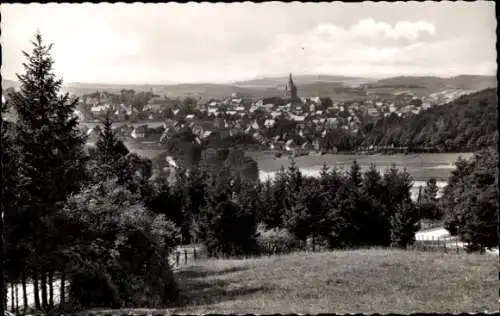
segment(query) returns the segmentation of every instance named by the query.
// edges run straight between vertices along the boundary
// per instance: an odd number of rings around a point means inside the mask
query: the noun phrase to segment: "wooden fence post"
[[[180,252],[178,251],[176,251],[176,265],[179,266],[179,264]]]
[[[196,247],[194,247],[193,250],[193,259],[196,260]]]
[[[188,257],[188,253],[187,249],[184,249],[184,252],[185,264],[187,264]]]
[[[457,236],[456,241],[456,249],[458,255],[459,253],[458,238]]]

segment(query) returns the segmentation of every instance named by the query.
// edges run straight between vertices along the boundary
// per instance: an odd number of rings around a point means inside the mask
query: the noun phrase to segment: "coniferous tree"
[[[103,127],[102,131],[99,131],[99,138],[96,143],[97,151],[97,160],[99,164],[113,165],[117,160],[129,153],[129,151],[121,140],[118,139],[112,129],[112,121],[108,112],[103,122]]]
[[[230,183],[230,171],[226,168],[222,168],[219,174],[211,173],[207,182],[206,198],[206,204],[201,211],[199,224],[200,236],[204,243],[210,256],[230,255],[234,250],[228,239],[229,234],[226,230],[226,224],[230,221],[226,220],[236,213],[236,207],[232,200],[232,193]]]
[[[205,196],[205,190],[207,175],[205,171],[197,166],[193,166],[190,170],[186,180],[186,184],[185,205],[184,210],[186,213],[187,219],[190,223],[189,222],[190,234],[190,239],[196,241],[197,239],[197,230],[200,213],[200,210],[206,205]]]
[[[493,247],[497,245],[498,239],[497,231],[498,217],[498,173],[497,169],[498,159],[498,154],[494,149],[490,148],[476,153],[469,162],[461,161],[457,162],[457,168],[452,174],[449,181],[443,196],[445,211],[445,227],[455,234],[458,234],[463,241],[468,243],[471,250],[476,250],[485,247]]]
[[[270,208],[267,212],[263,214],[263,219],[266,226],[270,228],[282,227],[283,223],[283,216],[284,212],[287,207],[288,191],[288,175],[285,170],[283,165],[276,174],[273,182],[270,186],[272,196],[271,201],[272,204]]]
[[[1,153],[1,175],[2,181],[0,202],[1,206],[2,217],[0,225],[0,239],[0,252],[2,259],[6,253],[7,260],[3,260],[1,264],[2,269],[0,275],[1,310],[6,309],[7,301],[4,302],[5,281],[4,276],[8,279],[13,279],[15,267],[21,266],[29,259],[26,257],[22,258],[22,248],[30,250],[20,246],[23,245],[22,240],[26,241],[26,235],[20,235],[24,230],[22,216],[21,212],[17,209],[16,205],[19,201],[19,186],[18,168],[20,168],[19,161],[19,153],[14,141],[14,127],[13,123],[5,120],[4,118],[9,109],[9,104],[2,102],[1,107],[0,147],[2,148]]]
[[[455,163],[455,168],[451,173],[446,186],[444,189],[443,196],[440,200],[440,205],[443,210],[444,216],[444,226],[452,235],[456,235],[458,232],[457,227],[462,224],[460,216],[456,216],[462,211],[461,206],[466,204],[465,200],[466,196],[467,184],[468,179],[467,178],[473,168],[471,163],[460,156]]]
[[[297,205],[300,204],[300,192],[304,183],[304,179],[302,173],[297,165],[294,160],[292,160],[287,170],[287,176],[288,176],[286,197],[285,200],[283,214],[289,211]]]
[[[439,187],[437,186],[437,182],[435,178],[432,178],[427,181],[423,191],[421,203],[421,217],[429,219],[440,219],[442,215],[439,209],[437,196],[439,192]]]
[[[379,245],[388,246],[390,242],[390,218],[387,211],[383,206],[383,202],[380,197],[383,193],[383,180],[381,175],[374,164],[371,164],[368,170],[363,174],[363,181],[362,190],[367,203],[366,226],[365,225],[366,231],[363,233],[370,238],[372,244]]]
[[[33,42],[34,47],[31,54],[23,52],[28,61],[24,65],[25,73],[17,76],[21,84],[20,91],[12,95],[12,103],[18,115],[16,134],[16,140],[22,153],[19,161],[24,167],[19,171],[23,180],[21,186],[24,193],[20,209],[29,213],[31,237],[34,251],[33,260],[34,273],[44,275],[49,269],[58,268],[63,264],[56,254],[58,236],[56,231],[50,228],[51,217],[61,206],[67,195],[78,190],[84,177],[85,163],[83,146],[86,141],[78,128],[78,118],[73,114],[78,100],[70,100],[69,94],[59,95],[62,81],[57,79],[52,70],[54,61],[50,55],[51,45],[47,46],[42,41],[41,35],[37,33]],[[47,296],[41,297],[45,307],[47,307]],[[45,286],[45,280],[42,276],[42,290]]]
[[[289,192],[292,199],[294,195],[300,191],[301,186],[303,182],[303,176],[299,168],[294,160],[292,160],[289,166],[287,171],[288,177]]]
[[[259,204],[257,210],[257,219],[258,223],[267,226],[267,221],[268,215],[272,212],[273,202],[273,197],[272,192],[273,189],[271,180],[267,179],[264,183],[258,183],[258,200]]]
[[[396,207],[396,212],[392,215],[391,220],[391,245],[395,247],[405,248],[409,245],[413,244],[415,240],[415,234],[420,228],[420,219],[418,215],[418,211],[410,200],[405,200]]]
[[[355,160],[354,160],[350,167],[349,171],[347,173],[349,177],[350,180],[354,186],[360,188],[363,182],[361,168],[357,161]]]
[[[303,181],[303,185],[296,197],[292,206],[285,212],[285,227],[296,236],[297,239],[304,241],[311,235],[313,238],[313,245],[320,229],[320,221],[323,216],[322,211],[322,204],[319,180],[312,178],[305,178]]]

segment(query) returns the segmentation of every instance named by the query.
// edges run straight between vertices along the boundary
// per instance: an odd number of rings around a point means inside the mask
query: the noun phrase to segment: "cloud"
[[[491,73],[496,67],[494,4],[484,2],[466,3],[436,2],[395,4],[387,3],[312,3],[308,4],[271,2],[263,5],[248,3],[230,4],[136,4],[132,5],[100,4],[2,5],[2,42],[4,50],[2,73],[6,78],[15,78],[15,74],[23,71],[21,49],[31,49],[29,42],[36,29],[40,28],[46,42],[54,42],[55,72],[67,81],[130,82],[213,81],[220,82],[244,79],[256,75],[282,75],[288,73],[332,73],[336,74],[389,76],[402,73],[438,73],[446,76],[452,71],[463,73]]]
[[[495,59],[495,52],[494,45],[484,46],[484,42],[474,37],[457,37],[450,39],[431,40],[437,33],[435,26],[431,23],[424,21],[411,22],[407,21],[399,21],[391,24],[384,22],[378,22],[372,19],[364,19],[346,27],[341,27],[331,23],[321,23],[302,33],[290,34],[279,34],[275,39],[269,50],[261,55],[262,62],[260,68],[276,72],[305,72],[317,72],[359,75],[388,75],[408,72],[425,74],[427,69],[429,73],[444,75],[463,72],[476,73],[483,71],[490,73],[497,67],[488,69]],[[483,44],[482,48],[478,50],[479,43]]]
[[[393,26],[384,22],[378,22],[372,19],[364,19],[351,27],[349,31],[350,35],[366,38],[377,39],[383,38],[394,39],[404,39],[410,41],[416,41],[422,34],[426,33],[430,35],[435,35],[436,31],[435,26],[429,22],[423,21],[412,22],[408,21],[399,21]]]

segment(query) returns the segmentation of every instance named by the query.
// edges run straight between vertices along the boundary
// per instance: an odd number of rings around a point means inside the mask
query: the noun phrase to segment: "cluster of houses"
[[[247,99],[234,92],[230,97],[199,102],[188,111],[182,110],[182,103],[172,106],[165,104],[165,97],[153,97],[140,108],[124,104],[113,104],[109,97],[87,98],[81,103],[87,110],[97,116],[104,113],[113,113],[117,133],[123,138],[136,142],[160,144],[182,128],[186,126],[190,127],[195,136],[195,140],[200,143],[208,138],[215,136],[233,136],[239,134],[250,135],[260,144],[271,149],[280,149],[288,151],[319,150],[319,138],[325,136],[329,129],[343,129],[354,134],[358,132],[362,125],[390,115],[406,116],[418,113],[431,107],[431,102],[418,97],[409,92],[389,97],[371,96],[363,100],[339,101],[317,97],[297,97],[297,90],[290,77],[291,93],[279,102],[272,98]],[[282,119],[295,122],[296,130],[270,136],[265,131],[271,129]],[[91,142],[98,131],[94,128],[86,128]],[[131,123],[134,116],[144,118],[141,123]],[[168,119],[164,113],[169,112]]]

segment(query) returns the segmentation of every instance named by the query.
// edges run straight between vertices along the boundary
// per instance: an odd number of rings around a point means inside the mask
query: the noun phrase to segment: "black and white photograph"
[[[0,315],[79,315],[334,314],[499,313],[500,302],[497,57],[495,1],[355,2],[271,2],[223,3],[1,3],[1,164]]]

